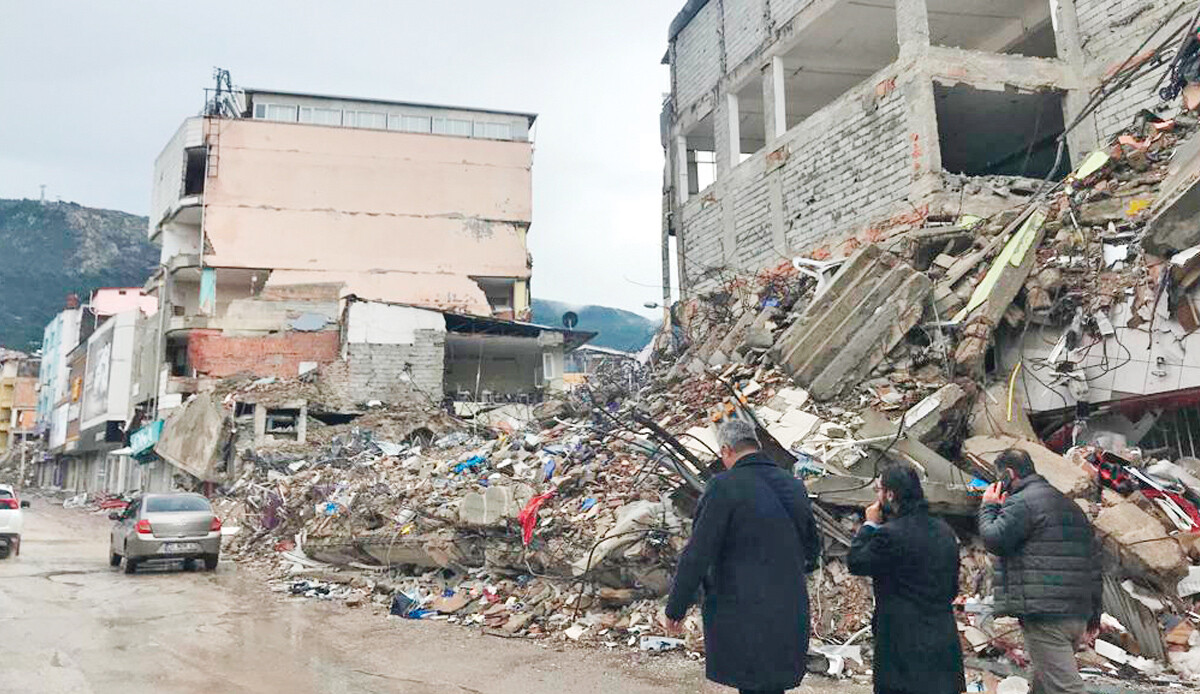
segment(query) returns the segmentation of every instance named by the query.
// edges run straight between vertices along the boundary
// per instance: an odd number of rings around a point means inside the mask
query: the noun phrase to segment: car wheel
[[[219,560],[219,554],[204,555],[204,565],[206,570],[211,571],[216,570]]]
[[[110,551],[110,567],[118,567],[121,562],[121,555],[115,553]]]
[[[134,559],[127,556],[125,559],[124,573],[129,574],[134,574],[136,571],[138,562]]]

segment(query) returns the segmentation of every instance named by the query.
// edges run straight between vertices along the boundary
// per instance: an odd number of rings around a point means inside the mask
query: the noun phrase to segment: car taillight
[[[222,527],[222,522],[218,517],[214,516],[211,522],[209,532],[219,532]]]
[[[19,510],[19,501],[16,499],[7,499],[0,499],[0,509]]]
[[[152,528],[150,523],[148,519],[143,519],[138,521],[135,527],[137,532],[140,534],[152,534]]]

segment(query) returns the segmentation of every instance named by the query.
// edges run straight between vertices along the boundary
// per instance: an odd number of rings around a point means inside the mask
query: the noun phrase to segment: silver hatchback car
[[[134,499],[123,512],[110,514],[109,519],[116,521],[111,533],[110,546],[110,564],[116,568],[125,559],[125,573],[133,573],[143,561],[184,559],[186,568],[192,568],[197,559],[202,559],[206,570],[215,570],[218,564],[221,538],[221,521],[215,514],[208,500],[202,495],[190,493],[148,494]]]

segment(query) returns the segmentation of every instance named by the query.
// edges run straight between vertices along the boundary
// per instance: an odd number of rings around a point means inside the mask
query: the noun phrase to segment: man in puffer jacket
[[[1083,694],[1084,690],[1075,659],[1075,647],[1089,629],[1098,629],[1102,594],[1099,555],[1090,521],[1078,506],[1037,474],[1029,454],[1019,449],[1007,449],[994,461],[1001,480],[988,488],[979,511],[978,530],[987,549],[998,558],[994,580],[996,615],[1019,617],[1027,651],[1034,667],[1034,694]]]

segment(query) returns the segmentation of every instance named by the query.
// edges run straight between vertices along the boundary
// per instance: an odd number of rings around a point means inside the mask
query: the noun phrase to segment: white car
[[[29,502],[20,500],[15,490],[9,485],[0,484],[0,559],[5,558],[11,554],[20,555],[20,540],[23,527],[23,514],[22,509],[29,507]]]

